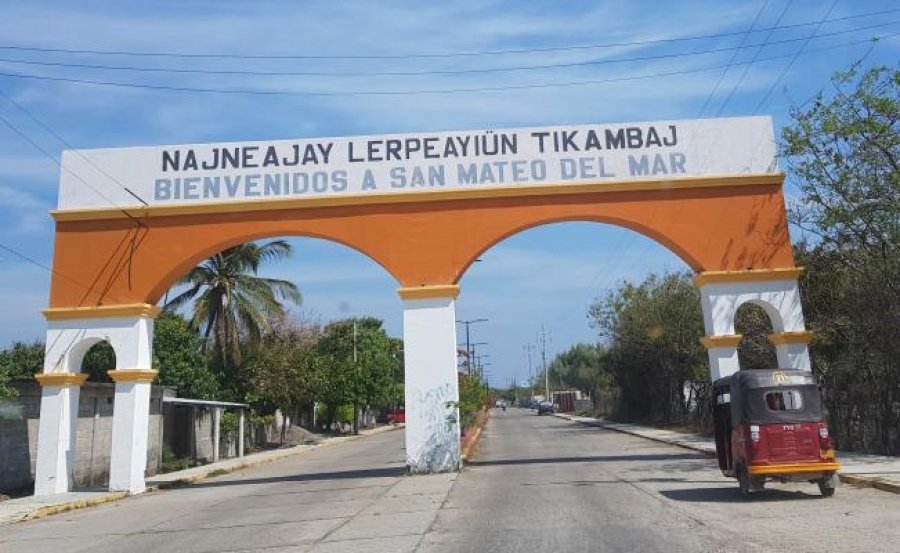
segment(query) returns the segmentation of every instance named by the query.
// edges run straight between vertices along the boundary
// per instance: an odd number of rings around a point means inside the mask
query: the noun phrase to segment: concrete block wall
[[[34,477],[41,393],[40,386],[32,382],[16,382],[12,384],[19,393],[18,397],[10,401],[0,417],[0,491],[16,491],[26,489],[32,485]],[[74,472],[74,482],[77,487],[105,486],[108,482],[110,462],[114,385],[103,383],[86,383],[80,391]],[[153,475],[159,470],[161,459],[162,424],[161,399],[166,389],[153,386],[151,394],[147,473]]]

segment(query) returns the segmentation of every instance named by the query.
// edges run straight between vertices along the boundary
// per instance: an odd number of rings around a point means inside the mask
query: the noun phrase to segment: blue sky
[[[828,76],[866,55],[864,65],[898,63],[898,36],[884,36],[873,49],[866,39],[900,32],[900,11],[855,18],[846,17],[897,8],[889,1],[828,1],[550,2],[477,0],[457,2],[211,2],[183,0],[179,2],[4,2],[0,31],[0,73],[188,88],[287,90],[287,95],[218,94],[97,85],[0,75],[0,89],[76,148],[85,148],[552,125],[765,114],[774,116],[777,128],[787,122],[789,108],[830,87]],[[459,319],[487,318],[491,321],[472,327],[474,340],[485,343],[494,383],[528,376],[523,345],[533,343],[543,324],[549,334],[548,357],[576,342],[597,340],[584,314],[591,300],[624,279],[636,280],[653,271],[687,269],[679,259],[664,248],[634,232],[598,224],[568,223],[532,229],[496,245],[462,278]],[[296,254],[268,274],[296,280],[304,295],[304,316],[324,321],[341,316],[370,314],[383,318],[391,334],[401,335],[401,308],[394,281],[375,263],[342,245],[293,237]],[[52,255],[53,224],[47,213],[55,204],[59,167],[16,133],[0,122],[0,242],[49,266]],[[47,271],[0,250],[0,345],[42,338],[49,277]],[[368,73],[476,70],[517,66],[567,65],[545,69],[408,76],[282,76],[214,75],[61,67],[54,63],[225,71]],[[56,159],[66,146],[1,96],[0,115]],[[265,56],[323,56],[329,59],[242,59],[178,58],[42,52],[7,47],[125,52],[202,53]],[[506,90],[425,94],[367,95],[359,92],[524,87]],[[822,18],[827,18],[782,79],[778,79],[807,38]],[[467,54],[499,50],[519,53],[410,58],[422,54]],[[605,48],[569,48],[577,45],[666,41]],[[625,77],[678,72],[683,74],[644,79],[614,81]],[[606,80],[611,82],[574,86],[544,86],[549,84]],[[784,29],[744,34],[751,27],[767,29],[779,20]],[[726,34],[704,39],[672,42],[668,39]],[[333,56],[384,56],[380,59],[337,59]],[[702,55],[659,57],[708,50],[720,50]],[[625,56],[644,60],[609,63]]]

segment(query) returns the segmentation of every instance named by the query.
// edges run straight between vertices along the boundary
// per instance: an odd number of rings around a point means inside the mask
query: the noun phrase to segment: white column
[[[238,441],[237,456],[242,458],[244,455],[245,429],[245,409],[240,407],[239,412]]]
[[[738,356],[737,347],[742,339],[742,335],[721,335],[717,336],[708,336],[700,340],[707,350],[710,367],[710,375],[712,381],[728,376],[740,370]]]
[[[115,384],[115,399],[113,415],[109,489],[115,491],[125,491],[136,494],[145,491],[145,476],[149,435],[149,419],[151,383],[158,373],[152,369],[153,317],[156,313],[152,311],[129,319],[128,332],[111,340],[116,352],[116,370],[108,372]]]
[[[460,436],[458,403],[459,399],[456,345],[455,299],[460,291],[456,285],[413,288],[400,288],[399,293],[403,300],[406,435],[406,460],[411,473],[431,473],[455,471],[460,468]]]
[[[769,335],[770,340],[775,344],[778,367],[782,369],[793,369],[798,370],[811,371],[811,363],[808,348],[808,343],[811,338],[811,333],[807,331],[788,332],[774,333]]]
[[[115,383],[115,394],[112,433],[112,443],[109,486],[110,491],[125,491],[136,494],[145,491],[145,475],[149,434],[149,415],[151,382],[156,375],[156,371],[145,369],[139,370],[118,370],[108,372]]]
[[[218,462],[220,457],[221,437],[221,407],[213,407],[213,456],[212,461],[213,463]]]
[[[61,373],[37,375],[36,379],[42,386],[42,392],[38,436],[34,495],[41,496],[69,492],[72,487],[72,473],[74,466],[74,457],[80,387],[87,378],[87,374]]]

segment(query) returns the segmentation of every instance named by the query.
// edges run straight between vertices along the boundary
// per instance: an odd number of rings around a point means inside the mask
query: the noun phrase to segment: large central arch
[[[741,303],[752,301],[777,314],[774,340],[782,367],[809,369],[806,340],[782,192],[783,175],[772,170],[770,142],[763,141],[764,156],[754,151],[737,165],[749,169],[727,175],[696,173],[625,179],[598,178],[549,184],[429,187],[422,191],[336,194],[310,198],[242,199],[218,202],[157,202],[125,208],[76,203],[52,212],[57,224],[49,308],[44,312],[49,324],[43,399],[35,493],[54,493],[68,490],[66,440],[72,440],[70,405],[77,402],[78,379],[69,373],[72,347],[86,340],[107,339],[116,350],[119,366],[111,374],[117,384],[114,441],[110,488],[141,492],[146,444],[145,403],[154,374],[149,363],[155,305],[170,286],[197,262],[230,245],[271,236],[295,235],[321,238],[347,245],[376,261],[397,280],[403,305],[406,373],[407,463],[414,472],[453,470],[458,467],[455,303],[462,274],[479,255],[504,238],[535,226],[564,221],[593,221],[621,226],[642,233],[669,248],[696,272],[702,299],[712,377],[724,376],[738,369],[733,317]],[[706,136],[683,149],[699,158],[715,156],[715,137]],[[669,153],[670,159],[685,161],[687,154]],[[123,179],[134,178],[130,167],[121,173]],[[567,162],[562,157],[543,162]]]

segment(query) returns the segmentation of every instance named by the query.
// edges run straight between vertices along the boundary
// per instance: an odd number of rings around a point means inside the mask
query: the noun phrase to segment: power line
[[[75,153],[91,166],[144,205],[149,205],[146,201],[105,171],[77,149],[64,138],[29,110],[17,102],[0,88],[0,93],[3,97],[36,123]]]
[[[738,48],[734,52],[729,62],[723,70],[710,93],[707,97],[698,113],[698,117],[702,116],[703,113],[714,96],[722,82],[729,69],[736,59],[741,49],[764,11],[768,5],[770,0],[765,0],[743,37]]]
[[[125,209],[121,207],[114,202],[106,195],[70,169],[64,166],[60,161],[22,131],[1,115],[0,116],[0,122],[4,123],[5,125],[49,159],[63,171],[64,171],[86,186],[99,196],[116,208],[138,226],[146,228],[147,224],[135,217]]]
[[[763,42],[755,52],[749,63],[745,65],[744,70],[736,84],[734,85],[723,103],[717,111],[716,116],[721,115],[725,108],[732,98],[735,93],[741,85],[748,74],[751,67],[758,57],[766,45],[768,45],[773,32],[770,30]],[[776,21],[775,26],[779,25],[781,21],[788,11],[792,3],[792,0],[788,0],[784,8]]]
[[[49,266],[36,260],[28,255],[24,254],[9,246],[0,243],[0,249],[1,249],[29,263],[46,271],[52,275],[57,276],[81,287],[88,291],[90,291],[94,288],[85,284],[68,276],[63,274]],[[112,296],[107,295],[112,299],[120,303],[126,303]]]
[[[34,47],[14,45],[0,45],[0,50],[25,51],[47,53],[77,54],[144,57],[163,57],[191,59],[280,60],[371,60],[426,59],[540,53],[585,50],[620,47],[637,46],[727,37],[741,35],[747,31],[742,30],[730,32],[658,39],[537,48],[490,50],[469,52],[431,53],[387,55],[364,54],[342,55],[297,54],[283,55],[198,53],[130,51],[115,51],[107,50]],[[792,24],[779,27],[759,28],[756,32],[778,29],[802,28],[823,23],[828,23],[899,12],[900,9],[888,9],[817,21]]]
[[[787,73],[799,57],[804,51],[809,42],[815,37],[825,20],[830,14],[838,2],[840,0],[834,0],[828,10],[823,17],[820,22],[799,49],[766,93],[754,110],[752,114],[756,114],[768,100],[771,94]]]
[[[39,66],[97,70],[207,75],[283,76],[348,77],[389,77],[478,74],[542,70],[593,66],[638,61],[645,61],[719,53],[733,51],[731,64],[741,50],[769,45],[794,43],[808,40],[808,37],[793,38],[770,42],[761,43],[745,45],[746,38],[753,32],[752,26],[747,31],[740,45],[684,52],[549,64],[466,69],[407,71],[345,72],[301,71],[270,71],[231,69],[194,69],[163,67],[129,66],[14,59],[0,57],[0,62],[6,63]],[[893,25],[900,21],[894,20],[817,35],[818,39]],[[714,94],[718,87],[716,85],[710,97]],[[721,84],[724,73],[717,84]],[[709,98],[703,108],[708,104]]]
[[[443,89],[342,91],[327,91],[319,92],[307,90],[295,91],[187,87],[85,79],[57,77],[18,73],[0,72],[0,76],[4,77],[128,88],[147,89],[161,91],[222,94],[231,95],[294,96],[321,97],[388,96],[452,94],[547,88],[557,88],[634,81],[662,77],[683,75],[706,72],[726,68],[727,64],[695,69],[688,69],[605,79],[517,85]],[[806,49],[801,53],[806,54],[842,48],[894,36],[900,33],[891,33],[883,35],[814,49]],[[770,61],[789,58],[797,54],[787,54],[758,59],[757,61]],[[750,62],[740,62],[732,65],[743,65]]]

